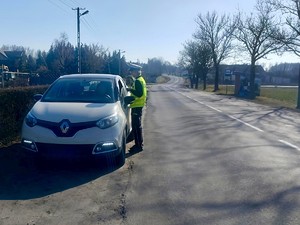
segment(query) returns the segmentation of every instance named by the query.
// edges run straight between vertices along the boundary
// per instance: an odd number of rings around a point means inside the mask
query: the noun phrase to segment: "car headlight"
[[[37,124],[37,120],[35,116],[34,116],[29,112],[26,117],[25,120],[26,124],[30,127],[33,127]]]
[[[119,120],[118,116],[117,114],[113,114],[113,115],[106,117],[100,120],[96,123],[99,128],[104,129],[108,128],[116,124]]]

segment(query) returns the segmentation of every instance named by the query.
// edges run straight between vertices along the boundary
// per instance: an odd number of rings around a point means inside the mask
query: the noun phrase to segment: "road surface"
[[[145,122],[145,149],[135,161],[134,172],[131,179],[131,184],[126,194],[127,224],[161,224],[165,225],[184,224],[223,224],[300,224],[299,216],[300,206],[300,153],[300,143],[299,136],[300,122],[298,114],[282,109],[271,108],[245,101],[178,88],[179,78],[173,78],[169,85],[158,85],[151,87]]]

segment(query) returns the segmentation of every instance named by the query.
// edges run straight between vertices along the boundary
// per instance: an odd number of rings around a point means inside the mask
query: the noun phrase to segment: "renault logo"
[[[70,127],[69,123],[66,121],[64,121],[60,126],[61,132],[64,134],[66,134],[68,131]]]

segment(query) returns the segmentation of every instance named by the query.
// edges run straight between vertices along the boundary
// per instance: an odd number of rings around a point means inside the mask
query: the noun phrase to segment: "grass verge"
[[[274,107],[283,107],[291,109],[296,109],[298,90],[297,88],[286,88],[278,87],[274,86],[276,87],[262,87],[261,89],[260,96],[257,96],[256,99],[250,101],[271,106]],[[230,95],[230,96],[234,95],[234,86],[219,85],[220,90],[219,91],[213,93],[224,95]],[[207,92],[213,92],[214,86],[212,85],[208,85],[206,91]]]
[[[170,79],[169,77],[165,76],[159,76],[158,78],[157,76],[156,83],[158,83],[159,84],[168,82]]]

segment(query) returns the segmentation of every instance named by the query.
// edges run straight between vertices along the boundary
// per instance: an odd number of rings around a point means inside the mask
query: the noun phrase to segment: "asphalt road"
[[[179,78],[173,78],[169,85],[157,85],[150,88],[150,94],[145,117],[145,150],[136,158],[129,188],[126,194],[126,201],[127,217],[124,224],[136,225],[159,224],[166,225],[223,224],[242,224],[300,224],[299,216],[300,206],[300,145],[299,136],[300,122],[298,113],[276,108],[272,108],[232,98],[191,91],[177,87],[180,82]]]
[[[113,168],[108,164],[96,166],[84,163],[64,162],[47,165],[42,169],[36,167],[29,156],[16,144],[6,148],[0,148],[0,225],[92,225],[96,224],[113,225],[117,224],[134,225],[180,225],[211,224],[215,225],[300,224],[300,167],[300,120],[299,113],[280,108],[273,108],[229,97],[193,91],[182,87],[180,78],[172,77],[168,84],[153,85],[149,87],[149,97],[143,120],[145,144],[144,151],[136,154],[127,153],[126,164],[121,168]],[[133,144],[129,142],[127,149]]]

